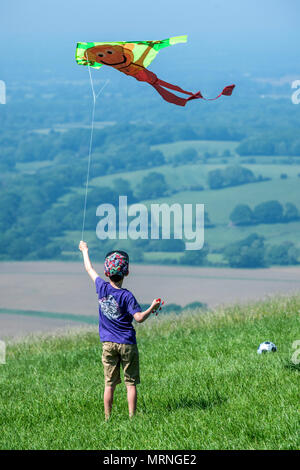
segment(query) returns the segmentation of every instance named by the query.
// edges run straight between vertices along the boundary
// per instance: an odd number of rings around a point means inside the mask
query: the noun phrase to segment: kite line
[[[90,69],[90,65],[88,63],[88,68],[91,87],[92,91],[93,99],[92,116],[91,123],[91,128],[89,144],[88,162],[85,189],[84,207],[83,212],[82,230],[81,235],[81,240],[83,240],[84,231],[85,227],[86,213],[87,203],[87,199],[89,183],[90,172],[91,160],[92,148],[94,128],[95,109],[96,105],[96,101],[99,96],[109,82],[108,78],[97,94],[95,92],[93,81]]]

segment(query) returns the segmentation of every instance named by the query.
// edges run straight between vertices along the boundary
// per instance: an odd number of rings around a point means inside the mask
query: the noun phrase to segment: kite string
[[[91,161],[92,148],[94,128],[95,109],[96,105],[96,100],[98,97],[102,92],[106,85],[108,84],[109,80],[106,80],[106,81],[96,96],[94,86],[90,69],[90,65],[88,63],[88,69],[89,73],[90,81],[93,97],[92,117],[91,122],[91,129],[89,145],[88,161],[87,174],[85,188],[85,192],[84,205],[83,216],[81,236],[81,240],[83,240],[85,225],[86,216],[87,200],[90,173]]]

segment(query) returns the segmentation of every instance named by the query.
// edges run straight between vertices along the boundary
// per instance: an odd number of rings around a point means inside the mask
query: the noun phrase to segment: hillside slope
[[[141,380],[137,417],[132,421],[128,421],[126,395],[123,383],[116,391],[112,420],[105,424],[102,404],[103,378],[99,340],[95,330],[61,336],[42,337],[8,345],[7,350],[7,364],[1,365],[0,426],[0,449],[294,449],[299,448],[298,420],[299,366],[292,363],[293,342],[300,337],[298,316],[300,308],[300,297],[283,297],[266,302],[222,309],[206,314],[196,311],[154,318],[142,325],[136,325],[141,359]],[[274,341],[279,352],[261,356],[256,353],[257,345],[264,340]]]

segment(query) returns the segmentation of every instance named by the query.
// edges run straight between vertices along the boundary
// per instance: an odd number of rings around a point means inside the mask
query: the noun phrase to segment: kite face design
[[[88,62],[96,62],[100,64],[105,65],[111,66],[117,69],[121,69],[130,66],[134,60],[133,54],[131,50],[120,45],[115,45],[105,44],[92,47],[86,50],[84,56]]]
[[[160,79],[152,72],[147,69],[147,68],[156,56],[160,49],[173,45],[187,41],[187,36],[180,36],[158,41],[143,41],[99,43],[78,43],[76,51],[76,60],[78,64],[98,68],[102,67],[103,65],[112,67],[141,81],[146,82],[154,87],[164,100],[177,105],[184,106],[189,101],[195,99],[205,99],[200,92],[194,93],[184,90],[176,85],[173,85]],[[224,88],[223,90],[214,100],[218,98],[222,95],[231,95],[235,85],[231,85]],[[182,98],[167,90],[166,88],[188,95],[188,98]]]

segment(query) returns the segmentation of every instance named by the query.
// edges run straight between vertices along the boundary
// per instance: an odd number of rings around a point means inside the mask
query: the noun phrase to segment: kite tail
[[[177,86],[170,84],[159,79],[156,79],[158,80],[154,83],[152,85],[163,98],[165,100],[171,103],[181,106],[185,106],[188,101],[195,99],[202,98],[201,94],[200,92],[194,93],[189,92],[184,90]],[[185,99],[177,96],[177,95],[166,90],[165,88],[168,88],[189,95],[189,97]]]
[[[235,85],[226,86],[219,95],[215,98],[207,99],[209,98],[204,98],[200,91],[196,93],[192,93],[185,90],[177,86],[164,81],[160,79],[152,72],[145,69],[141,69],[135,76],[136,80],[144,81],[152,85],[163,98],[165,100],[176,105],[185,106],[187,102],[194,99],[214,100],[218,99],[222,95],[230,96],[235,86]],[[185,99],[178,96],[164,89],[167,88],[185,94],[190,96]]]
[[[200,91],[194,94],[186,91],[175,85],[170,84],[159,79],[158,78],[156,83],[152,84],[165,100],[179,105],[184,106],[189,101],[193,99],[202,99],[210,101],[211,100],[215,100],[221,97],[222,95],[229,96],[232,94],[235,85],[226,86],[218,96],[214,98],[205,98]],[[167,88],[186,94],[191,96],[186,99],[177,97],[176,95],[167,91],[163,87]]]
[[[204,98],[201,94],[201,97],[202,99],[210,101],[211,100],[215,100],[222,96],[223,95],[227,96],[231,96],[232,93],[235,86],[233,83],[232,85],[226,86],[218,96],[214,98]]]

